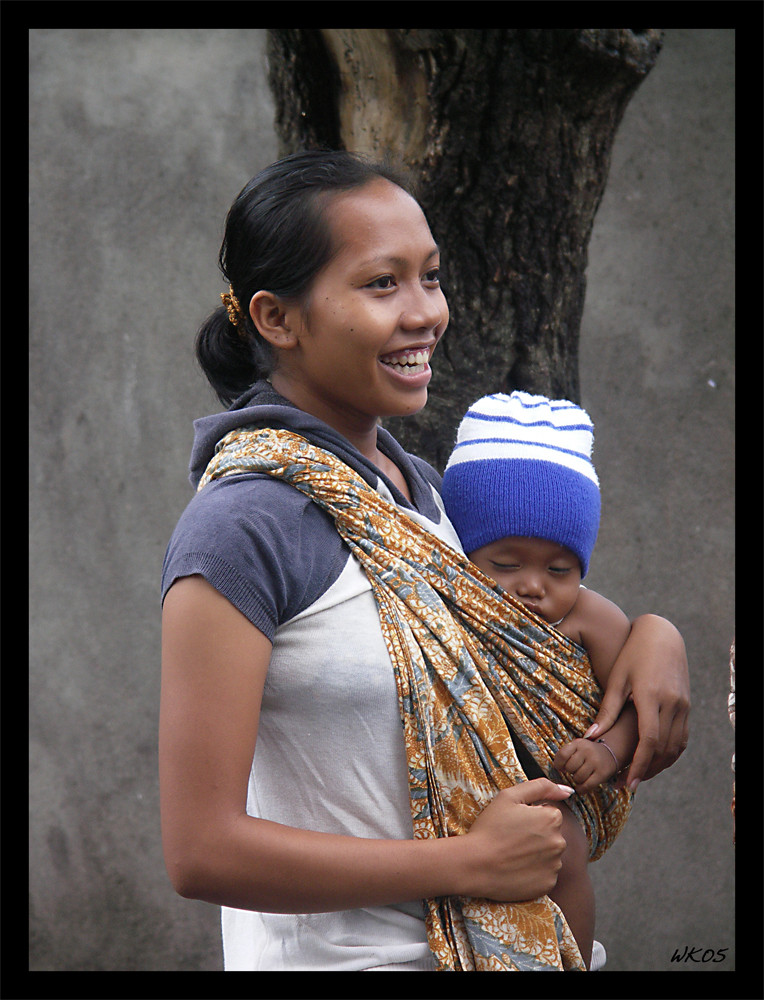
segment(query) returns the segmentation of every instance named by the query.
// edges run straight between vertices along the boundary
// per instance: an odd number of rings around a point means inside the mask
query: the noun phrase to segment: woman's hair
[[[368,161],[360,155],[344,151],[315,150],[292,154],[268,166],[251,180],[238,195],[228,214],[218,263],[241,308],[238,323],[233,323],[231,310],[221,305],[201,326],[196,340],[196,355],[202,369],[221,402],[227,406],[259,379],[269,377],[277,361],[270,344],[259,334],[249,314],[250,299],[258,290],[266,290],[284,300],[299,301],[309,293],[313,280],[339,249],[334,246],[325,213],[326,195],[360,188],[376,178],[382,177],[411,193],[409,182],[387,165]]]

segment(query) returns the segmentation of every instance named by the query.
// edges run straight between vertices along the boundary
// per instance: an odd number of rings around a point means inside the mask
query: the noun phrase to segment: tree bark
[[[276,128],[283,153],[315,147],[344,148],[394,160],[414,177],[420,202],[442,251],[443,283],[451,313],[450,327],[436,355],[429,404],[418,416],[385,422],[406,447],[442,469],[453,444],[456,427],[467,406],[484,393],[520,389],[579,401],[578,346],[586,283],[587,250],[593,222],[606,183],[614,137],[629,100],[654,63],[661,48],[661,32],[652,29],[269,29],[270,82],[276,105]]]

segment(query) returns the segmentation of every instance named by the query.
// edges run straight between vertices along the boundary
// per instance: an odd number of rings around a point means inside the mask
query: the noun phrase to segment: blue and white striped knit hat
[[[446,511],[467,553],[507,536],[537,537],[552,540],[572,550],[580,560],[582,577],[586,575],[598,532],[600,513],[600,486],[592,463],[593,425],[585,411],[571,402],[515,391],[511,395],[495,394],[481,398],[468,411],[460,425],[455,446],[444,473],[442,495]]]

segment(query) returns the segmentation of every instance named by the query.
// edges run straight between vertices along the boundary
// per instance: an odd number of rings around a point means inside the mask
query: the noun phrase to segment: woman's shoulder
[[[267,629],[259,618],[255,624],[268,635],[277,625],[311,604],[341,574],[350,552],[343,544],[330,518],[307,497],[287,484],[260,474],[247,474],[214,480],[193,497],[180,517],[167,547],[162,574],[162,596],[180,576],[201,574],[252,620],[252,609],[257,608],[268,617]]]
[[[200,535],[208,539],[207,545],[221,545],[228,536],[265,534],[291,536],[293,529],[300,521],[317,513],[322,515],[317,521],[328,520],[307,497],[286,483],[261,473],[248,473],[218,479],[211,482],[193,496],[178,520],[174,535]]]

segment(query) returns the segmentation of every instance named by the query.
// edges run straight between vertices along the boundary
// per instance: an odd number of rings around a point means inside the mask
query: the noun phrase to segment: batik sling
[[[602,695],[583,650],[506,595],[460,553],[455,551],[384,498],[341,460],[290,431],[245,427],[231,432],[219,443],[198,488],[217,478],[244,473],[264,473],[293,485],[330,514],[339,533],[363,567],[371,584],[396,678],[408,763],[410,799],[415,839],[464,835],[477,815],[500,790],[527,780],[514,751],[510,727],[547,776],[559,782],[551,762],[561,744],[584,733],[594,717]],[[425,901],[428,938],[438,971],[583,970],[580,953],[559,908],[546,896],[523,903],[502,903],[484,899],[442,897]],[[608,784],[591,793],[567,800],[586,829],[592,860],[599,857],[619,833],[629,813],[631,795]]]

